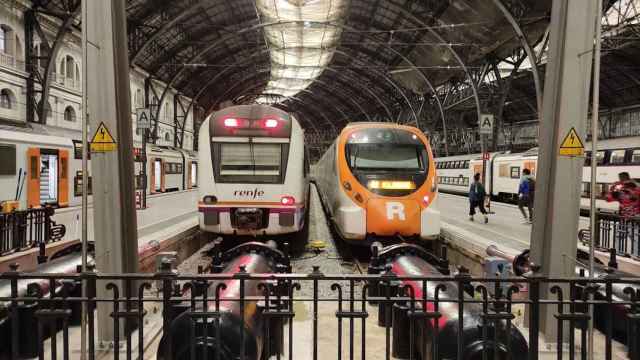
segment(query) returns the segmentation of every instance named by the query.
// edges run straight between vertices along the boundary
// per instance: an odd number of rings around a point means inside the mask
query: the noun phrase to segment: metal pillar
[[[87,1],[87,30],[88,46],[87,50],[88,86],[87,90],[89,110],[92,121],[92,131],[95,131],[99,123],[103,122],[117,142],[117,150],[110,152],[92,154],[94,225],[97,270],[103,273],[129,273],[137,271],[137,234],[134,186],[133,137],[131,129],[130,100],[130,86],[126,28],[125,0],[114,0],[110,1]],[[108,304],[98,304],[98,333],[100,344],[113,341],[113,319],[108,315],[112,310]],[[99,284],[98,297],[113,297],[113,292],[106,290],[104,284]],[[120,294],[126,296],[128,289],[119,284]]]
[[[552,2],[549,50],[543,102],[543,116],[540,125],[539,141],[540,145],[534,219],[531,241],[532,259],[536,264],[541,266],[541,273],[546,276],[557,277],[573,276],[575,272],[575,260],[577,244],[578,218],[581,192],[582,173],[584,157],[559,157],[559,146],[573,126],[582,139],[586,139],[586,127],[590,89],[595,14],[597,10],[595,1],[571,0],[557,0]],[[553,315],[557,309],[543,305],[540,316],[541,328],[548,342],[556,342],[557,323]],[[549,289],[542,288],[542,297],[550,297]]]

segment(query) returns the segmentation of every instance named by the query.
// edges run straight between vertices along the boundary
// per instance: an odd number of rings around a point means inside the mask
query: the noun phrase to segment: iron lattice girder
[[[76,17],[80,10],[81,0],[63,1],[34,2],[31,9],[25,10],[25,47],[26,69],[29,73],[27,80],[27,98],[26,115],[27,121],[35,122],[36,114],[39,122],[46,123],[47,113],[52,110],[48,105],[49,96],[53,73],[56,66],[57,55],[64,42],[64,38],[76,21]],[[51,43],[40,25],[39,13],[45,13],[49,16],[57,17],[60,22],[54,38]],[[45,56],[35,54],[35,37],[37,32]],[[45,59],[44,74],[40,73],[38,64]],[[36,103],[35,96],[36,92],[41,93],[40,102]],[[40,91],[34,90],[37,82],[40,86]]]

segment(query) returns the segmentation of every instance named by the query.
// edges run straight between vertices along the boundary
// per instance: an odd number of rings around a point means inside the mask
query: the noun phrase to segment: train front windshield
[[[283,182],[284,178],[284,165],[286,162],[286,144],[276,143],[214,143],[214,153],[219,154],[218,161],[214,161],[214,167],[216,174],[217,181],[227,183],[257,183],[274,184]]]
[[[399,196],[406,195],[414,191],[425,182],[428,171],[428,158],[426,146],[416,135],[408,131],[399,129],[374,129],[359,130],[351,134],[345,147],[346,159],[351,171],[361,184],[365,186],[371,191],[378,194],[388,196]]]

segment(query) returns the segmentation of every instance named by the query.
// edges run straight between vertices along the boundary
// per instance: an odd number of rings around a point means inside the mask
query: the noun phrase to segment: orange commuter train
[[[436,170],[431,149],[425,133],[414,127],[385,123],[363,123],[349,123],[315,166],[315,180],[324,206],[336,230],[345,241],[354,244],[368,245],[376,240],[396,239],[400,236],[417,240],[432,240],[438,238],[440,231],[440,213],[437,205],[438,199]]]

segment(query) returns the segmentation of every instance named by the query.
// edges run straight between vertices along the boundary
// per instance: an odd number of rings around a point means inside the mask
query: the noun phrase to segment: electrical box
[[[504,259],[497,257],[487,257],[484,262],[484,276],[487,278],[509,278],[512,274],[512,267],[511,263]]]

